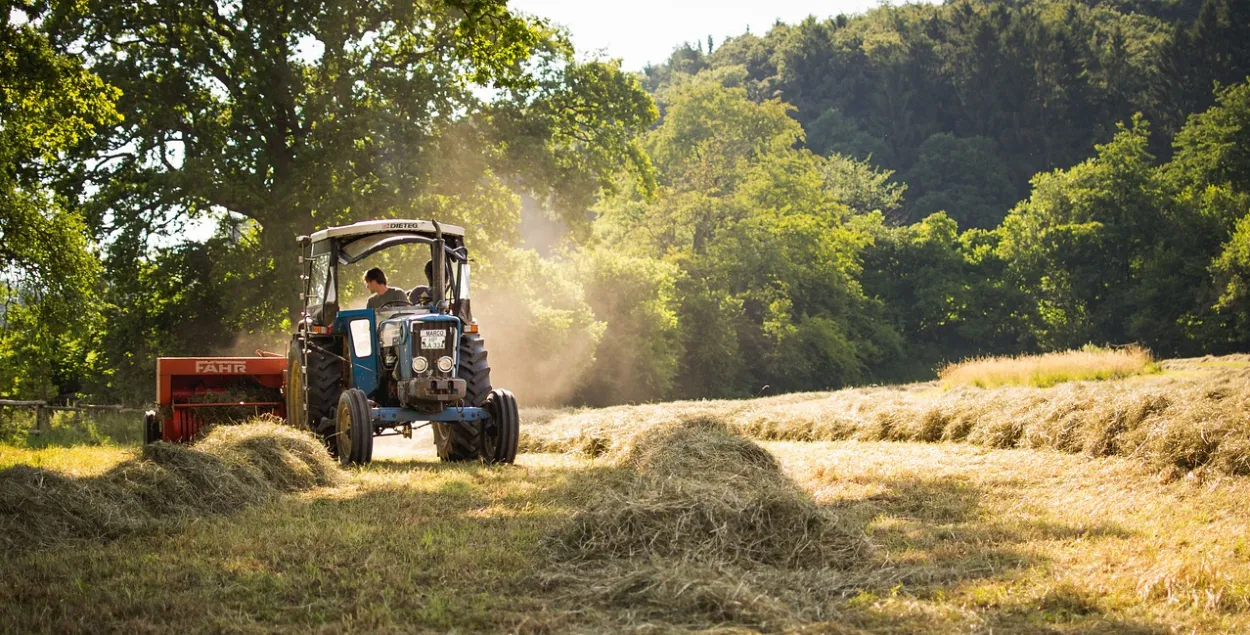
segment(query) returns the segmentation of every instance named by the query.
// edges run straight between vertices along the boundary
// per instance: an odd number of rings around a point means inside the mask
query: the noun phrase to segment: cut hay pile
[[[163,523],[202,515],[230,512],[251,504],[269,501],[280,493],[298,491],[335,483],[339,473],[318,439],[270,420],[259,419],[245,425],[217,427],[195,446],[156,443],[144,447],[142,457],[121,464],[100,477],[74,478],[23,465],[0,471],[0,552],[19,552],[52,545],[66,540],[116,537],[155,528]]]
[[[772,455],[751,441],[735,435],[722,423],[702,416],[667,423],[640,433],[622,448],[617,463],[633,472],[620,486],[605,489],[575,516],[557,544],[575,559],[666,557],[709,563],[753,563],[803,567],[818,567],[851,562],[863,546],[862,539],[840,527],[783,474]]]
[[[1065,383],[1047,388],[1013,386],[988,389],[967,386],[949,389],[933,384],[854,389],[743,401],[681,402],[659,406],[620,407],[570,414],[523,427],[522,448],[526,451],[580,451],[594,454],[609,451],[637,429],[652,426],[677,414],[709,417],[752,439],[788,441],[960,441],[997,448],[1043,448],[1088,455],[1133,457],[1175,475],[1195,470],[1234,475],[1250,475],[1250,368],[1227,362],[1229,367],[1163,363],[1173,373],[1122,380]]]
[[[835,595],[840,585],[828,581],[828,573],[842,571],[860,561],[868,549],[863,528],[852,528],[819,507],[783,473],[773,457],[755,443],[734,434],[720,421],[697,416],[667,422],[643,431],[621,445],[609,459],[621,472],[595,493],[559,532],[545,542],[556,564],[543,581],[549,587],[563,588],[581,601],[662,613],[669,619],[733,619],[759,625],[797,616],[795,594],[805,595],[799,604],[812,604],[809,594]],[[795,584],[812,583],[797,592]]]

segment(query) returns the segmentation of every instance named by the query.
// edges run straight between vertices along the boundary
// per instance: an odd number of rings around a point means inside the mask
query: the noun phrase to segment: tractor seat
[[[418,285],[408,292],[408,298],[410,303],[414,305],[426,305],[431,295],[429,286],[425,285]],[[422,297],[426,299],[426,301],[422,301]]]

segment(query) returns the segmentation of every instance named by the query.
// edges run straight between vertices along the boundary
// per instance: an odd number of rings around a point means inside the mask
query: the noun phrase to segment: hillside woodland
[[[1250,0],[997,1],[880,7],[858,15],[820,16],[726,39],[682,45],[665,61],[632,75],[615,62],[578,56],[563,29],[494,0],[334,3],[53,0],[7,3],[10,18],[0,29],[0,154],[0,395],[48,398],[67,394],[136,404],[150,399],[154,357],[285,346],[297,300],[295,237],[321,227],[376,217],[432,217],[466,226],[477,263],[475,305],[497,369],[529,403],[602,405],[681,398],[726,398],[931,378],[942,363],[963,358],[1135,343],[1162,358],[1240,352],[1250,349]],[[535,241],[531,228],[557,227],[559,239]],[[422,263],[397,257],[382,263],[396,271]],[[186,236],[206,224],[216,232],[204,241]]]

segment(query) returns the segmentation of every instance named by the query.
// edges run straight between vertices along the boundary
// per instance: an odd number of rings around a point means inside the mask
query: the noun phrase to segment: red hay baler
[[[156,375],[156,392],[159,410],[148,412],[144,420],[145,441],[189,442],[195,439],[205,425],[220,418],[208,415],[224,412],[248,415],[270,414],[286,418],[283,394],[288,359],[277,354],[258,351],[256,357],[158,357]]]

